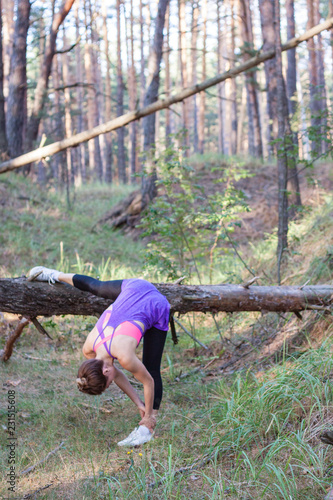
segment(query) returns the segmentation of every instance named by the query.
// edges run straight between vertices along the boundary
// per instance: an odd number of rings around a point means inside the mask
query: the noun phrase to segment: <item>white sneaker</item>
[[[150,432],[150,430],[144,425],[142,425],[137,428],[136,428],[130,433],[128,437],[121,441],[117,443],[119,447],[120,446],[136,446],[141,445],[151,440],[154,434]]]
[[[39,266],[32,268],[29,272],[29,276],[32,276],[41,271],[43,272],[34,280],[39,281],[46,281],[53,284],[59,281],[58,277],[61,273],[59,271],[41,266]]]

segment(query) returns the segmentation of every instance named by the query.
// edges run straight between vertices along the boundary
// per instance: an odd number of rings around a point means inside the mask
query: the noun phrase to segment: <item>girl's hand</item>
[[[142,403],[138,405],[138,409],[141,417],[141,419],[143,419],[145,415],[145,407],[144,403]]]
[[[152,416],[144,416],[142,419],[139,423],[139,425],[145,425],[152,433],[156,425],[156,420],[155,416],[151,415]]]

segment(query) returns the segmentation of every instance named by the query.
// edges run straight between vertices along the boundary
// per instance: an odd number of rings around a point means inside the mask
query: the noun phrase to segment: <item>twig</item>
[[[23,500],[25,500],[33,497],[33,495],[36,499],[35,495],[41,491],[42,491],[50,487],[54,483],[50,483],[45,486],[33,491],[33,492],[30,493],[25,495],[23,498]]]
[[[44,328],[39,322],[37,319],[38,318],[31,318],[32,323],[33,323],[36,328],[41,334],[46,335],[49,339],[53,340],[52,338],[47,332]]]
[[[202,459],[200,461],[198,460],[191,465],[187,467],[183,467],[177,470],[173,473],[174,476],[185,473],[190,472],[198,468],[202,468],[204,466],[208,463],[215,457],[216,453],[212,453],[212,454],[207,456],[207,455]],[[166,479],[169,479],[169,474],[165,474],[160,480],[149,484],[148,486],[149,488],[153,488],[158,486],[162,484]]]
[[[112,414],[112,410],[107,409],[103,407],[98,407],[84,403],[77,403],[81,406],[85,406],[84,407],[90,408],[101,411],[101,412],[110,414],[111,412]]]
[[[20,336],[22,333],[24,328],[29,324],[29,320],[23,317],[18,324],[15,330],[12,335],[9,336],[6,343],[2,356],[2,361],[7,361],[11,356],[13,351],[13,347],[15,342]]]
[[[202,347],[207,350],[208,350],[208,347],[201,342],[192,335],[175,317],[174,320],[181,328],[182,328],[185,333],[189,336]]]
[[[32,282],[33,281],[41,274],[42,274],[43,271],[40,271],[36,273],[31,276],[30,275],[27,279],[28,282]]]
[[[180,375],[176,377],[175,376],[175,381],[180,381],[178,380],[186,378],[202,370],[202,367],[200,366],[191,371]]]
[[[183,276],[177,279],[174,283],[175,284],[181,284],[181,282],[185,279],[186,279],[187,276],[185,276],[187,275]]]
[[[32,356],[29,355],[25,353],[21,353],[14,349],[15,353],[22,357],[26,358],[27,359],[42,361],[50,362],[54,361],[52,359],[48,359]]]
[[[249,288],[249,286],[256,282],[258,280],[262,278],[259,276],[255,276],[255,277],[247,281],[241,285],[243,287],[247,289]]]
[[[308,280],[301,286],[299,288],[301,291],[310,281],[310,279]]]
[[[207,369],[210,366],[217,360],[221,358],[217,357],[215,357],[215,358],[209,361],[203,368],[203,370]]]
[[[36,464],[30,467],[29,467],[20,473],[20,475],[23,475],[31,472],[40,465],[47,461],[50,457],[54,454],[63,446],[65,442],[63,440],[60,445],[50,452],[48,453],[44,459],[40,461]]]

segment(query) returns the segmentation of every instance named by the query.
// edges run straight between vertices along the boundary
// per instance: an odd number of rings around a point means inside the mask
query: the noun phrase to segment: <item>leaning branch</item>
[[[100,125],[90,130],[82,132],[71,137],[37,149],[13,159],[0,164],[0,174],[16,169],[31,163],[53,155],[70,147],[74,147],[84,142],[122,127],[132,122],[154,113],[157,111],[168,108],[174,104],[216,85],[230,78],[234,78],[240,74],[251,69],[275,56],[275,49],[258,54],[244,63],[230,69],[229,71],[225,72],[194,86],[184,89],[178,93],[165,99],[161,99],[143,108],[128,113],[106,123]],[[333,28],[333,16],[326,21],[312,28],[299,37],[290,40],[282,46],[282,52],[296,47],[301,43],[310,39],[323,31]]]

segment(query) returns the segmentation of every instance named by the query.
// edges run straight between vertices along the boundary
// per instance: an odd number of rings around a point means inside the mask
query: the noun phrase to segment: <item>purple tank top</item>
[[[170,305],[166,298],[158,291],[154,285],[147,281],[139,279],[125,279],[122,283],[121,292],[113,304],[112,312],[108,324],[115,328],[122,323],[126,321],[138,321],[144,324],[145,331],[153,327],[164,331],[168,331]]]

